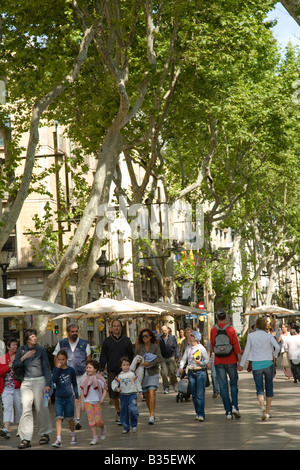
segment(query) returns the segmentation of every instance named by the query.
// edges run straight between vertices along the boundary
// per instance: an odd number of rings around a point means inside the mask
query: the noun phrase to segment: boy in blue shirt
[[[56,423],[56,430],[57,436],[56,440],[51,446],[57,448],[61,447],[61,431],[63,418],[68,419],[71,433],[71,444],[73,445],[77,443],[75,432],[74,413],[74,399],[73,395],[75,395],[75,403],[78,403],[79,398],[75,370],[71,367],[67,365],[68,356],[66,350],[62,350],[57,354],[58,366],[53,369],[53,375],[52,379],[53,383],[56,387],[55,401]]]

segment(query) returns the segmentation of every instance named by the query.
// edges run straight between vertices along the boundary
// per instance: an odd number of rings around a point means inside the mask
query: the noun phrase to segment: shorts
[[[118,392],[113,391],[111,387],[111,384],[116,376],[119,374],[115,372],[108,372],[107,377],[107,381],[109,396],[111,399],[115,399],[120,397],[120,393]]]
[[[142,387],[143,391],[143,393],[147,393],[148,391],[153,390],[155,391],[159,388],[155,386],[150,386],[152,385],[146,387]]]
[[[89,425],[91,427],[97,426],[98,427],[102,427],[104,424],[102,418],[102,408],[100,404],[99,403],[95,404],[92,404],[88,402],[85,402],[84,404],[88,419]]]
[[[55,402],[55,404],[56,420],[61,419],[63,420],[64,418],[68,420],[70,420],[74,418],[74,398],[72,397],[66,398],[62,398],[56,397]]]
[[[150,390],[157,390],[159,386],[159,376],[158,374],[150,375],[149,374],[147,369],[145,369],[144,376],[142,383],[142,386],[143,392],[147,392]]]

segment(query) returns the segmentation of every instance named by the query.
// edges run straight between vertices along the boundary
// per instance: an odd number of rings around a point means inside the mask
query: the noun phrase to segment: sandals
[[[44,434],[41,439],[40,438],[39,444],[42,445],[48,444],[50,440],[49,435],[45,434]]]
[[[23,449],[32,447],[31,446],[31,444],[29,440],[23,439],[18,446],[18,449]],[[49,443],[50,440],[49,435],[45,434],[41,437],[41,438],[39,442],[40,445],[44,445]]]
[[[23,439],[18,446],[18,449],[23,449],[31,447],[30,441]]]

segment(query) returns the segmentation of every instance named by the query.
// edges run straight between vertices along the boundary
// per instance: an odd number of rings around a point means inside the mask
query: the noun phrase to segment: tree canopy
[[[86,245],[87,236],[95,229],[96,207],[108,201],[112,183],[116,183],[119,194],[131,195],[132,201],[143,203],[154,195],[149,184],[151,176],[163,182],[169,203],[181,198],[193,203],[207,204],[205,253],[212,252],[210,236],[212,224],[232,228],[250,250],[256,245],[255,280],[263,266],[273,270],[298,252],[299,228],[299,153],[299,109],[292,100],[293,84],[298,77],[299,52],[290,47],[282,61],[266,15],[276,2],[270,0],[239,2],[232,0],[199,1],[125,0],[20,1],[2,0],[1,5],[0,39],[1,43],[0,77],[6,83],[7,100],[1,109],[0,129],[5,137],[5,158],[0,185],[0,194],[9,191],[8,203],[1,220],[0,245],[4,244],[16,221],[28,192],[41,184],[41,178],[32,177],[40,125],[59,121],[74,144],[72,158],[66,163],[74,181],[74,196],[78,201],[79,223],[70,242],[58,256],[43,297],[54,301],[62,284],[79,264],[81,276],[79,302],[83,301],[87,286],[96,269],[101,242],[95,234]],[[29,131],[24,174],[18,178],[16,170],[20,162],[19,138],[25,130]],[[123,152],[133,181],[131,188],[124,188],[118,170],[119,157]],[[92,184],[87,185],[85,176],[88,169],[82,157],[91,155],[98,160]],[[146,169],[143,181],[138,184],[132,170],[132,162],[137,162]],[[42,234],[50,236],[49,221],[37,220]],[[224,270],[221,266],[215,269],[215,285],[220,285]],[[223,298],[230,298],[230,288]],[[233,295],[239,285],[234,284]]]

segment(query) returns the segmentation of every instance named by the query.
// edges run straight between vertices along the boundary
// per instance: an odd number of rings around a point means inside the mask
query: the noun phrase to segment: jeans
[[[206,374],[206,370],[189,370],[188,374],[188,378],[190,386],[193,401],[195,410],[197,416],[205,418],[205,396]]]
[[[216,374],[216,370],[214,365],[211,361],[211,374],[213,389],[214,394],[220,394],[220,389],[219,384],[217,380]]]
[[[220,387],[220,392],[226,414],[232,414],[232,407],[235,407],[238,411],[238,381],[237,364],[235,363],[233,364],[219,364],[215,366],[216,370],[217,379]],[[228,383],[227,375],[228,375],[230,383],[231,399],[230,399]]]
[[[137,393],[133,393],[128,395],[120,395],[120,402],[121,408],[120,417],[120,421],[126,431],[130,430],[130,423],[132,427],[137,427],[139,414],[137,406]]]
[[[273,397],[273,386],[274,370],[274,366],[272,365],[269,367],[252,371],[257,393],[257,395],[264,395],[264,378],[265,380],[266,397]]]

